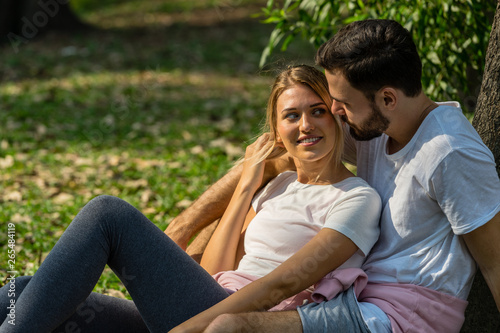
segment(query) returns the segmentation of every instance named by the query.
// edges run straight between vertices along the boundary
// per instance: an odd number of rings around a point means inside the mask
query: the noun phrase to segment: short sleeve
[[[343,234],[354,242],[365,256],[367,255],[379,237],[380,229],[379,224],[381,209],[381,200],[377,192],[372,187],[358,187],[347,192],[334,204],[329,213],[326,221],[324,227],[335,230]]]
[[[435,198],[448,219],[455,234],[459,235],[468,233],[490,221],[500,210],[500,181],[495,168],[493,157],[489,151],[469,148],[464,148],[452,152],[446,156],[436,169],[431,179]]]

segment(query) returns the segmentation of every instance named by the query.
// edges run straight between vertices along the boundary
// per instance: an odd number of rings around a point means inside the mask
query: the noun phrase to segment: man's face
[[[325,74],[328,81],[330,94],[333,100],[332,109],[332,113],[340,116],[340,118],[350,126],[350,134],[357,140],[363,141],[370,140],[381,135],[388,127],[390,122],[381,112],[380,108],[375,103],[370,101],[360,90],[354,89],[341,73],[337,72],[332,72],[327,70]]]

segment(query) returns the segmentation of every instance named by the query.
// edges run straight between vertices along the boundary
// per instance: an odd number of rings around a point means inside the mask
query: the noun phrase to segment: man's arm
[[[479,266],[484,277],[495,300],[498,309],[500,312],[500,213],[498,213],[488,223],[463,236],[466,243],[472,255]]]
[[[206,333],[231,333],[235,332],[258,333],[273,333],[277,332],[298,333],[302,333],[303,331],[301,320],[297,310],[287,311],[251,312],[234,314],[224,314],[217,317],[203,332]]]
[[[232,169],[224,176],[206,190],[194,203],[173,220],[170,223],[165,231],[168,236],[182,248],[185,250],[190,239],[198,232],[222,216],[229,202],[241,175],[242,167],[240,166]]]
[[[243,168],[242,164],[233,168],[224,176],[210,187],[189,207],[173,220],[170,223],[165,231],[168,236],[178,244],[181,248],[186,249],[188,242],[195,234],[221,217],[228,205],[240,178]],[[278,158],[266,162],[265,172],[261,186],[265,185],[272,179],[280,173],[286,170],[295,170],[294,161],[285,154]]]

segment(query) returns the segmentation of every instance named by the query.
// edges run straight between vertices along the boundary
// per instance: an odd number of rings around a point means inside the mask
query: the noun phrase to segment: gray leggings
[[[0,313],[3,323],[0,327],[0,332],[146,332],[165,332],[227,297],[227,292],[204,270],[158,228],[132,206],[120,199],[108,196],[100,196],[89,202],[74,219],[34,276],[16,279],[15,326],[8,322],[13,317],[7,317],[12,295],[8,295],[9,283],[0,289]],[[133,302],[91,292],[98,280],[106,264],[117,274],[131,295]]]

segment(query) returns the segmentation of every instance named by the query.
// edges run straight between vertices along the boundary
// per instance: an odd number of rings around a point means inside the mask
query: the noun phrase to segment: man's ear
[[[380,90],[380,97],[383,102],[383,104],[382,104],[386,109],[391,110],[395,109],[397,105],[398,101],[398,92],[396,89],[389,87],[385,87]]]

